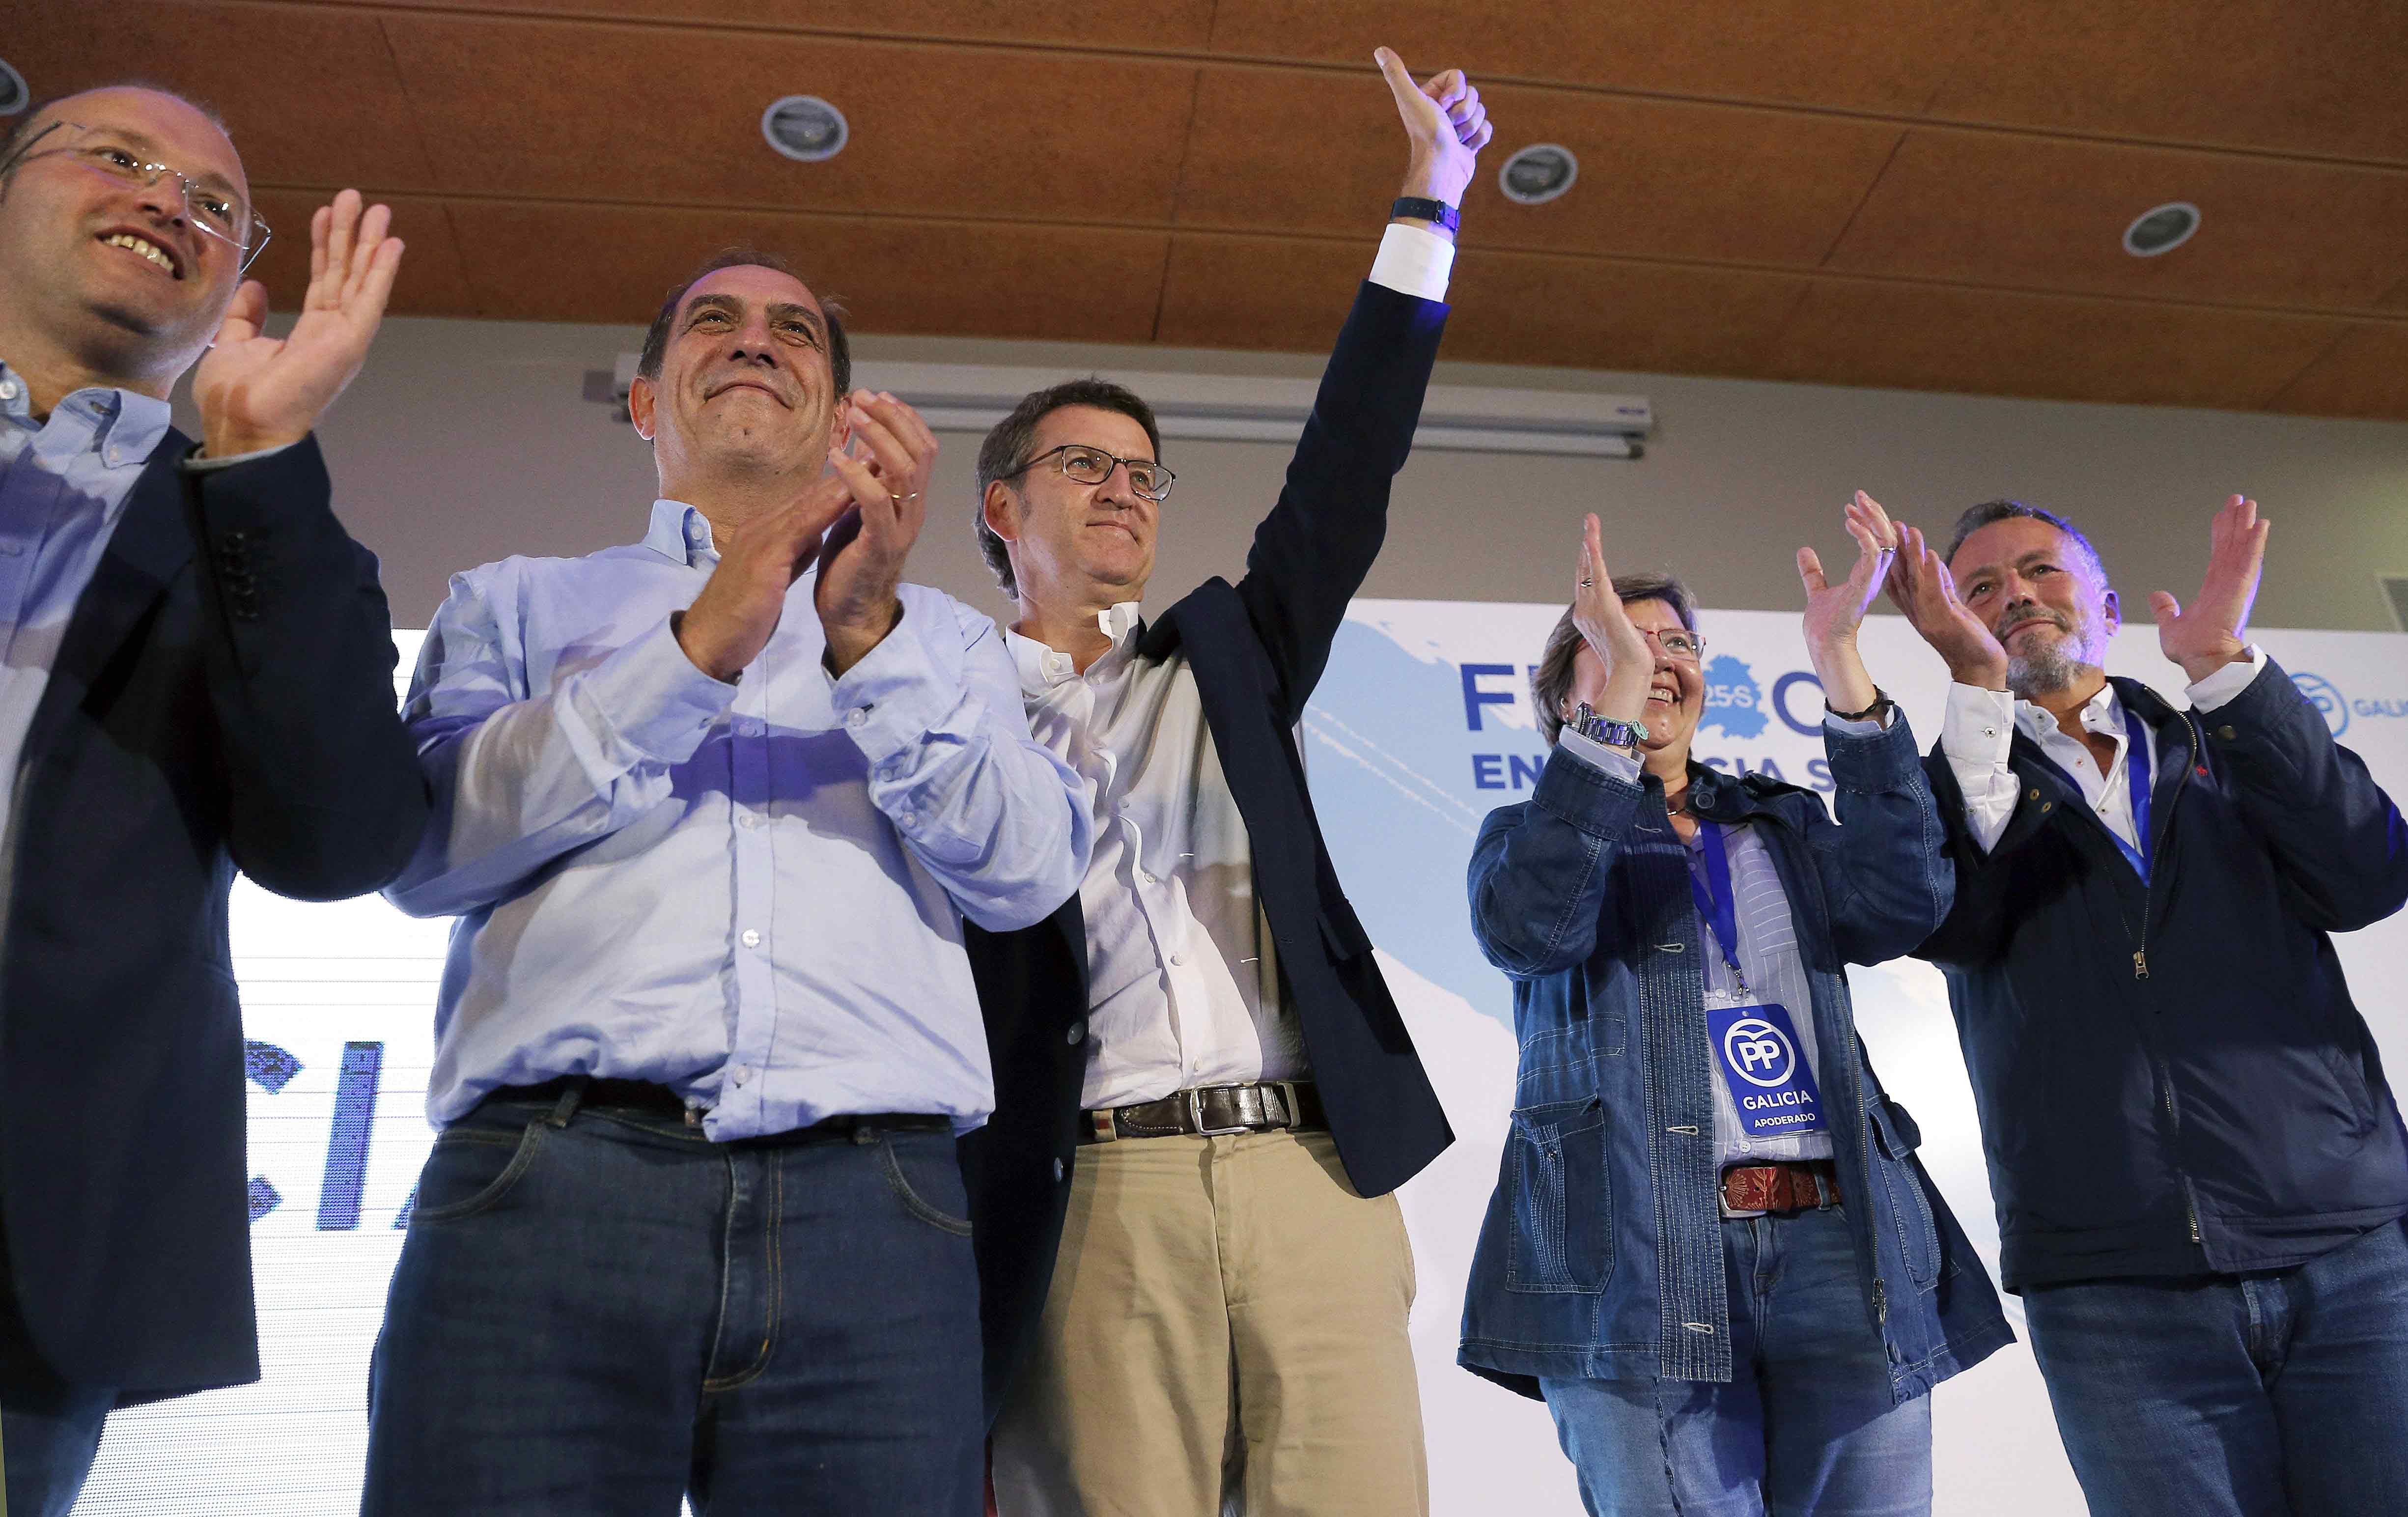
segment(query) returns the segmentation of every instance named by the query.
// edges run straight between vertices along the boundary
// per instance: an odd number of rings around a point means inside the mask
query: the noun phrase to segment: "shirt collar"
[[[109,465],[142,465],[162,440],[172,423],[172,408],[167,401],[122,389],[87,387],[64,397],[52,418],[62,410],[87,420],[91,427],[90,451],[103,453]],[[32,430],[39,432],[31,416],[29,388],[7,364],[0,361],[0,414]]]
[[[700,569],[714,566],[720,559],[709,520],[694,506],[663,497],[654,501],[643,544],[665,557]]]
[[[2126,716],[2112,681],[2107,683],[2081,709],[2084,730],[2114,737],[2127,736]],[[2056,719],[2046,708],[2018,697],[2014,708],[2016,724],[2027,736],[2038,740],[2050,734],[2062,732]]]
[[[1006,642],[1013,656],[1026,694],[1039,694],[1053,687],[1080,678],[1072,656],[1010,629],[1006,629]],[[1097,614],[1098,626],[1113,646],[1089,668],[1091,672],[1125,662],[1143,626],[1138,601],[1120,602]]]

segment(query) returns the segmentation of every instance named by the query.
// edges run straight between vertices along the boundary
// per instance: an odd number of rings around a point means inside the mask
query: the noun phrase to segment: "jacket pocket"
[[[1508,1290],[1529,1293],[1596,1293],[1604,1290],[1615,1265],[1605,1116],[1600,1101],[1594,1098],[1518,1109],[1512,1114],[1507,1158],[1512,1224],[1507,1266]]]
[[[1878,1154],[1871,1167],[1874,1171],[1911,1279],[1920,1289],[1929,1290],[1936,1284],[1940,1267],[1940,1252],[1934,1217],[1913,1155],[1920,1141],[1919,1130],[1906,1109],[1883,1097],[1870,1102],[1869,1110]]]

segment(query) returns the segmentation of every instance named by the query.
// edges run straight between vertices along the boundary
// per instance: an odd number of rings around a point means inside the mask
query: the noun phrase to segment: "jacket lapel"
[[[22,763],[38,762],[64,714],[79,705],[117,651],[194,554],[194,546],[185,512],[185,491],[179,464],[192,449],[191,440],[171,429],[165,435],[135,485],[93,577],[79,599],[27,737]]]

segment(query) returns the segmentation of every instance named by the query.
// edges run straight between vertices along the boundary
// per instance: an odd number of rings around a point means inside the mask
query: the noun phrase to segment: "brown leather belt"
[[[1083,1143],[1175,1136],[1210,1136],[1269,1130],[1326,1128],[1326,1117],[1314,1085],[1304,1081],[1275,1081],[1188,1089],[1155,1101],[1086,1112],[1079,1139]]]
[[[1829,1160],[1805,1161],[1780,1161],[1725,1168],[1721,1175],[1721,1202],[1724,1214],[1765,1212],[1784,1215],[1840,1204],[1835,1164]]]

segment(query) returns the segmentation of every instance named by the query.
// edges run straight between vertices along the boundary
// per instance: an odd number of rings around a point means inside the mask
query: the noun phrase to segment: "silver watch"
[[[1577,705],[1573,717],[1567,724],[1581,735],[1606,747],[1620,749],[1634,749],[1644,743],[1650,734],[1642,722],[1634,720],[1628,721],[1601,716],[1584,702]]]

